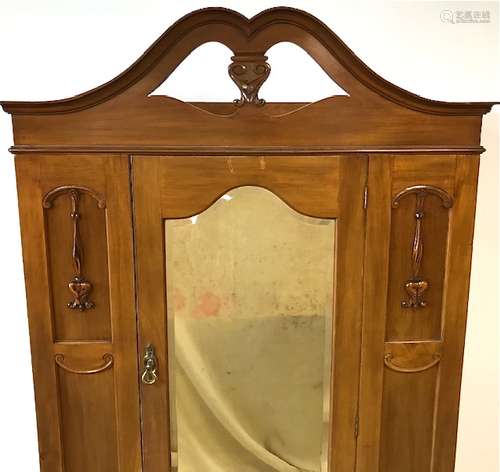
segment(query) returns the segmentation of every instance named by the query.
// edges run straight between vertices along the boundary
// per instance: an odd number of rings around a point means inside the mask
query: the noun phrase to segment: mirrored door
[[[335,220],[305,216],[292,209],[273,193],[260,187],[246,186],[228,191],[202,213],[186,218],[165,220],[167,291],[169,374],[171,450],[171,464],[180,472],[235,470],[259,471],[300,470],[327,472],[330,422],[330,398],[334,269],[335,253]]]
[[[144,462],[145,471],[212,472],[333,471],[354,459],[359,353],[359,325],[361,305],[361,256],[363,232],[362,192],[366,162],[362,156],[245,158],[134,157],[138,297],[142,375]]]

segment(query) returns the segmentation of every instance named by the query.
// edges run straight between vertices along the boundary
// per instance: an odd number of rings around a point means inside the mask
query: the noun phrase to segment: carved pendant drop
[[[403,287],[409,297],[401,301],[401,307],[415,309],[426,307],[427,303],[424,297],[424,293],[429,289],[429,282],[420,276],[421,265],[424,252],[423,239],[423,231],[424,205],[426,197],[430,194],[437,196],[441,199],[443,207],[447,208],[451,208],[453,201],[451,197],[441,189],[430,185],[416,185],[405,189],[397,194],[394,198],[392,204],[393,208],[397,208],[401,199],[405,196],[411,194],[415,194],[416,198],[415,215],[415,227],[411,253],[412,267],[412,274],[410,279],[406,281]]]
[[[92,308],[96,305],[88,299],[92,289],[92,284],[83,277],[82,273],[83,253],[83,249],[80,237],[80,217],[79,208],[81,193],[86,193],[93,197],[97,201],[99,209],[105,208],[105,202],[103,198],[93,191],[85,187],[67,186],[63,186],[54,189],[47,194],[44,198],[43,203],[44,208],[51,208],[53,199],[62,194],[69,194],[71,201],[71,211],[70,215],[73,226],[72,254],[73,266],[75,275],[68,284],[69,290],[73,298],[67,305],[69,309],[84,311]]]

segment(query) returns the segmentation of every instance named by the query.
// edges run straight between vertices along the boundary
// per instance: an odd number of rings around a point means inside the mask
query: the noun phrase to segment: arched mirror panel
[[[204,212],[186,219],[171,219],[165,221],[171,428],[171,464],[180,472],[195,471],[244,470],[250,472],[303,470],[327,472],[330,419],[330,385],[336,220],[307,217],[296,212],[270,191],[259,187],[246,186],[230,190]]]

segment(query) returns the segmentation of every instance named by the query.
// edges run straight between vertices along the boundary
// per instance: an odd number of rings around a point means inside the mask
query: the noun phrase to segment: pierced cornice
[[[278,42],[292,40],[299,46],[307,50],[317,62],[321,62],[320,54],[308,48],[312,40],[322,45],[352,80],[387,100],[407,108],[425,113],[443,115],[481,115],[487,113],[496,102],[457,103],[428,100],[398,87],[383,79],[362,62],[326,25],[316,18],[302,11],[285,7],[279,7],[264,11],[250,19],[234,11],[221,8],[209,8],[196,11],[185,16],[174,24],[130,67],[113,80],[90,91],[72,98],[48,102],[1,102],[3,109],[10,114],[28,114],[39,115],[77,112],[100,104],[127,92],[140,81],[144,81],[154,89],[158,85],[157,81],[163,71],[163,81],[187,55],[203,43],[210,41],[218,41],[226,45],[234,51],[265,51]],[[162,62],[166,56],[171,56],[173,64],[169,64],[167,68]],[[266,35],[271,29],[279,34]],[[304,34],[296,35],[297,29]]]

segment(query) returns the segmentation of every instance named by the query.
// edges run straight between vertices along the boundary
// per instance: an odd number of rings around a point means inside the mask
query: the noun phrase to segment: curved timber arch
[[[309,153],[354,152],[426,152],[473,153],[482,152],[478,139],[482,115],[488,112],[495,103],[451,103],[428,100],[389,83],[370,69],[321,21],[305,12],[286,7],[267,10],[249,19],[233,11],[220,8],[209,8],[193,12],[175,23],[130,67],[110,82],[73,98],[46,102],[2,102],[3,109],[12,114],[15,128],[15,152],[124,152],[141,154],[163,152],[191,154],[245,154],[249,152],[286,153],[291,148]],[[234,53],[228,68],[228,74],[240,89],[241,97],[233,102],[186,102],[167,96],[150,94],[162,84],[193,50],[208,42],[221,42]],[[328,97],[313,103],[266,103],[259,90],[273,69],[265,54],[272,46],[284,42],[293,43],[307,52],[326,73],[348,95]],[[203,70],[198,78],[203,81]]]
[[[318,19],[303,11],[286,7],[279,7],[264,11],[249,19],[234,11],[221,8],[209,8],[196,11],[185,16],[172,25],[134,64],[113,80],[90,91],[72,98],[48,102],[3,102],[3,108],[10,113],[62,113],[76,111],[97,105],[123,93],[130,93],[147,95],[160,85],[185,58],[191,52],[202,44],[212,41],[220,42],[232,50],[236,55],[259,52],[263,55],[271,47],[280,42],[289,41],[303,48],[317,61],[330,77],[351,94],[353,88],[363,87],[399,105],[427,113],[469,115],[483,114],[491,108],[491,103],[457,103],[428,100],[397,87],[379,76],[361,61],[342,41],[337,35]]]

